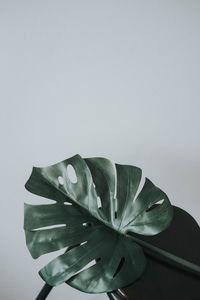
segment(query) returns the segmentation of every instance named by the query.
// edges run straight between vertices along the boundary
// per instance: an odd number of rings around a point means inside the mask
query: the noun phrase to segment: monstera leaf
[[[129,232],[145,235],[154,235],[162,231],[169,226],[173,214],[172,207],[166,194],[153,184],[150,180],[146,179],[142,188],[139,187],[142,173],[140,169],[133,166],[114,164],[104,158],[91,158],[83,159],[78,154],[70,158],[51,166],[44,168],[34,168],[30,177],[25,186],[29,192],[57,201],[51,204],[41,205],[25,204],[24,226],[27,246],[33,258],[37,258],[44,254],[64,248],[64,253],[47,264],[39,273],[48,284],[54,286],[66,282],[72,286],[84,292],[93,293],[109,292],[125,286],[133,282],[143,274],[146,262],[141,246],[126,237]],[[77,181],[71,181],[68,171],[69,166],[73,167]],[[161,200],[162,204],[154,206]],[[72,248],[65,252],[67,246]]]

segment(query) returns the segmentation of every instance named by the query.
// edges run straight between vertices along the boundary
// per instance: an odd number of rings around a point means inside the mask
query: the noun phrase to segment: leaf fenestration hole
[[[82,223],[82,226],[85,227],[91,227],[92,225],[93,224],[89,222],[86,222]]]
[[[117,219],[117,211],[115,211],[115,219]]]
[[[157,203],[152,205],[145,211],[148,212],[163,204],[164,200],[165,199],[162,199],[157,202],[155,202]]]
[[[159,205],[163,204],[164,200],[165,199],[162,199],[157,202],[155,203]]]
[[[79,245],[81,246],[87,243],[87,241],[83,242]]]
[[[144,187],[146,179],[146,178],[142,176],[140,182],[136,193],[134,197],[133,202],[135,202]]]
[[[97,204],[98,208],[101,208],[102,206],[101,198],[98,196],[97,199]]]
[[[77,176],[75,170],[71,164],[70,163],[67,167],[67,174],[71,182],[75,184],[76,182],[77,184]]]
[[[58,176],[58,181],[60,185],[63,185],[64,184],[64,180],[62,176]]]
[[[66,224],[56,224],[58,225],[53,225],[37,228],[32,231],[48,230],[51,229],[59,228],[60,227],[65,228],[66,226]]]
[[[72,203],[68,202],[64,202],[64,205],[72,205]]]
[[[122,257],[118,266],[113,276],[113,278],[120,272],[125,262],[125,258],[123,257]]]
[[[95,259],[91,261],[80,270],[76,273],[74,274],[72,278],[73,278],[79,274],[83,271],[90,268],[91,267],[97,264],[97,261],[101,260],[99,259],[101,258],[97,258],[95,261]]]

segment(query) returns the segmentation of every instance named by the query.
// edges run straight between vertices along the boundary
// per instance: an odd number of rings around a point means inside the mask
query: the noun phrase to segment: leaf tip
[[[30,191],[31,193],[31,189],[32,183],[34,180],[36,174],[40,168],[36,167],[33,166],[32,169],[31,173],[29,177],[24,186],[26,190]]]

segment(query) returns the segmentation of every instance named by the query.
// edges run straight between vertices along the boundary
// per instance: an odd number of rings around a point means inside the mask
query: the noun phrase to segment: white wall
[[[37,273],[41,266],[49,260],[51,256],[34,261],[26,249],[23,230],[23,202],[36,202],[36,196],[30,194],[24,189],[24,185],[30,174],[32,166],[46,166],[57,162],[78,153],[84,157],[103,156],[111,159],[115,162],[135,165],[143,168],[144,174],[167,193],[172,203],[185,209],[193,215],[199,223],[200,217],[199,182],[200,176],[200,141],[199,137],[200,89],[200,1],[190,0],[151,1],[117,0],[84,1],[50,0],[0,0],[0,58],[1,143],[1,246],[0,250],[1,268],[1,300],[33,300],[44,283]],[[83,294],[65,285],[54,288],[48,299],[83,299],[93,300],[107,299],[106,295],[91,295]]]

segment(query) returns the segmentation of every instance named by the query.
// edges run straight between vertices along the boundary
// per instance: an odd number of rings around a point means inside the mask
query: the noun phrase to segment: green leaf
[[[142,174],[141,169],[133,166],[114,164],[104,158],[92,158],[82,159],[78,154],[72,157],[54,165],[44,168],[34,168],[30,177],[25,186],[32,193],[54,200],[54,204],[38,205],[25,204],[24,226],[27,246],[33,258],[37,258],[46,253],[72,246],[70,250],[54,259],[39,272],[42,278],[50,285],[54,286],[66,282],[70,285],[84,292],[93,293],[109,292],[132,283],[142,275],[145,269],[146,261],[142,248],[135,242],[127,238],[127,233],[131,232],[144,235],[153,235],[159,233],[169,226],[173,215],[172,207],[166,194],[153,184],[150,180],[146,179],[145,183],[140,192],[138,192]],[[69,165],[73,167],[77,178],[77,182],[73,181],[68,172]],[[162,204],[153,206],[161,200],[163,200]]]

